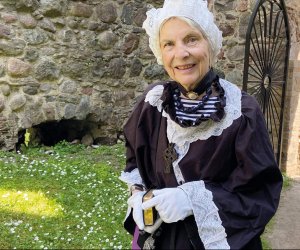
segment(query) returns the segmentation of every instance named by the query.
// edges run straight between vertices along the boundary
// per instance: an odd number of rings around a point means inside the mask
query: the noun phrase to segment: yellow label
[[[143,211],[144,222],[145,226],[150,226],[154,224],[156,218],[155,213],[155,208],[153,207],[150,208]],[[153,197],[153,193],[151,192],[154,190],[149,190],[143,197],[143,202],[144,202],[151,199]]]
[[[144,222],[145,226],[153,225],[154,223],[153,219],[154,219],[152,208],[150,208],[145,210],[144,211]]]

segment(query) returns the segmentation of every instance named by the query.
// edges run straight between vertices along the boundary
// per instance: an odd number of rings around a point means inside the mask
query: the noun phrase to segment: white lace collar
[[[157,107],[158,111],[163,113],[161,114],[167,118],[167,136],[170,143],[174,143],[180,147],[187,143],[191,143],[197,140],[205,140],[213,136],[218,136],[222,134],[223,130],[229,127],[233,122],[233,121],[241,116],[241,90],[235,85],[223,79],[220,79],[220,85],[225,89],[226,105],[224,109],[225,113],[223,118],[220,122],[216,122],[210,121],[204,122],[199,125],[195,127],[191,127],[185,128],[181,127],[171,119],[167,113],[162,109],[162,102],[161,97],[164,89],[164,85],[157,85],[146,94],[145,102],[149,102],[151,106]]]

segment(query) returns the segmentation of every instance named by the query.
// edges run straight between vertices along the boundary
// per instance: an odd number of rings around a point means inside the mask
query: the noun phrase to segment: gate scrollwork
[[[245,54],[243,84],[243,90],[256,97],[264,115],[275,155],[278,163],[280,163],[282,132],[284,101],[287,77],[290,43],[290,36],[288,20],[284,0],[258,0],[251,16],[246,36]]]

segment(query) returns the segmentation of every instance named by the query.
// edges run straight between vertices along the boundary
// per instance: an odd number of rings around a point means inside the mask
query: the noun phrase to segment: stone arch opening
[[[109,136],[101,136],[101,125],[87,120],[83,120],[67,119],[69,120],[52,121],[48,121],[34,126],[28,129],[27,130],[30,135],[29,141],[29,145],[35,145],[53,146],[58,143],[64,140],[71,143],[76,144],[82,143],[87,146],[103,144],[113,144],[117,143],[118,136],[113,137]],[[25,143],[25,138],[26,128],[18,132],[18,142],[16,146],[17,151],[20,147],[20,145]]]
[[[89,132],[90,130],[90,125],[88,122],[79,120],[62,120],[57,122],[58,121],[45,122],[33,127],[33,129],[31,129],[31,133],[32,137],[35,136],[33,139],[37,140],[41,144],[48,146],[52,146],[63,140],[70,142],[77,140],[77,141],[81,141],[84,136],[90,135],[90,140],[93,140]]]

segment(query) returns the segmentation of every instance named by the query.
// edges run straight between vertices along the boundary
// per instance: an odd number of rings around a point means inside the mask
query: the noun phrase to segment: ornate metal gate
[[[250,20],[246,36],[245,56],[243,82],[243,90],[256,97],[257,100],[264,114],[274,152],[278,163],[280,163],[281,147],[282,134],[283,114],[284,101],[288,66],[290,42],[290,37],[288,21],[284,0],[257,0],[257,2]]]

